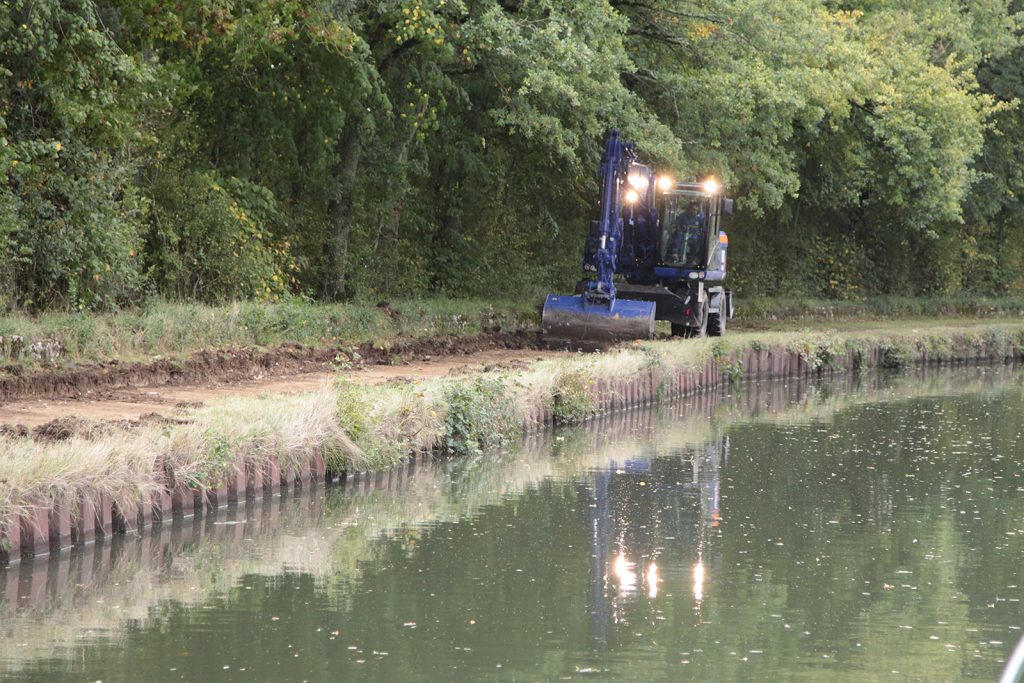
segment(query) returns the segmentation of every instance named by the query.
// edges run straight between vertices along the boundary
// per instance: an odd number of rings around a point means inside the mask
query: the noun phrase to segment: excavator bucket
[[[655,306],[653,302],[616,298],[610,304],[588,302],[585,296],[565,296],[549,294],[546,299],[542,316],[542,335],[546,343],[590,344],[638,339],[650,339],[654,337]]]

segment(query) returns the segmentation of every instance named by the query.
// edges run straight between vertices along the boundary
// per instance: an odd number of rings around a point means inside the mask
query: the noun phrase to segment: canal
[[[1020,369],[998,367],[831,380],[756,383],[662,407],[627,411],[579,428],[532,436],[515,449],[445,462],[417,462],[397,471],[257,501],[210,516],[190,518],[0,570],[0,681],[268,681],[849,680],[994,680],[1024,627],[1024,385]]]

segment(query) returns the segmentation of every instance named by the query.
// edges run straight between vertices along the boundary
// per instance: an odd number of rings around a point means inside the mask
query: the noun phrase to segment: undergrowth
[[[835,331],[819,332],[805,331],[798,334],[786,347],[791,352],[798,353],[807,365],[815,370],[836,367],[839,359],[846,354],[847,348],[844,340]]]
[[[555,383],[550,403],[552,409],[554,421],[559,424],[567,424],[582,421],[596,412],[596,402],[591,389],[593,383],[592,379],[582,368],[560,373]]]

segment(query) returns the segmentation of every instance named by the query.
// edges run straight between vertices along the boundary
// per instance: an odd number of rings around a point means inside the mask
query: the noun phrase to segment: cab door
[[[713,195],[709,197],[709,208],[707,236],[708,240],[706,252],[707,256],[706,267],[712,270],[717,262],[718,255],[721,212],[721,195]]]

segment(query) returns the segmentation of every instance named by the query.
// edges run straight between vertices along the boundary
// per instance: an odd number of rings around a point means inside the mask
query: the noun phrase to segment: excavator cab
[[[709,183],[679,183],[672,189],[664,190],[659,198],[660,223],[662,227],[661,246],[661,266],[691,270],[702,269],[714,269],[714,260],[720,239],[722,214],[731,213],[732,200],[723,197],[719,185],[713,181]]]
[[[722,216],[732,213],[732,200],[723,196],[721,185],[712,177],[699,183],[659,183],[656,202],[659,234],[659,260],[652,272],[625,272],[628,284],[619,285],[619,296],[656,303],[656,319],[670,321],[673,334],[683,336],[724,335],[726,320],[732,316],[732,293],[721,285],[725,279],[728,239],[721,226]]]
[[[693,191],[682,191],[664,195],[661,210],[661,223],[663,227],[661,241],[661,265],[691,269],[700,268],[708,249],[709,219],[711,212],[711,204],[707,196]]]

